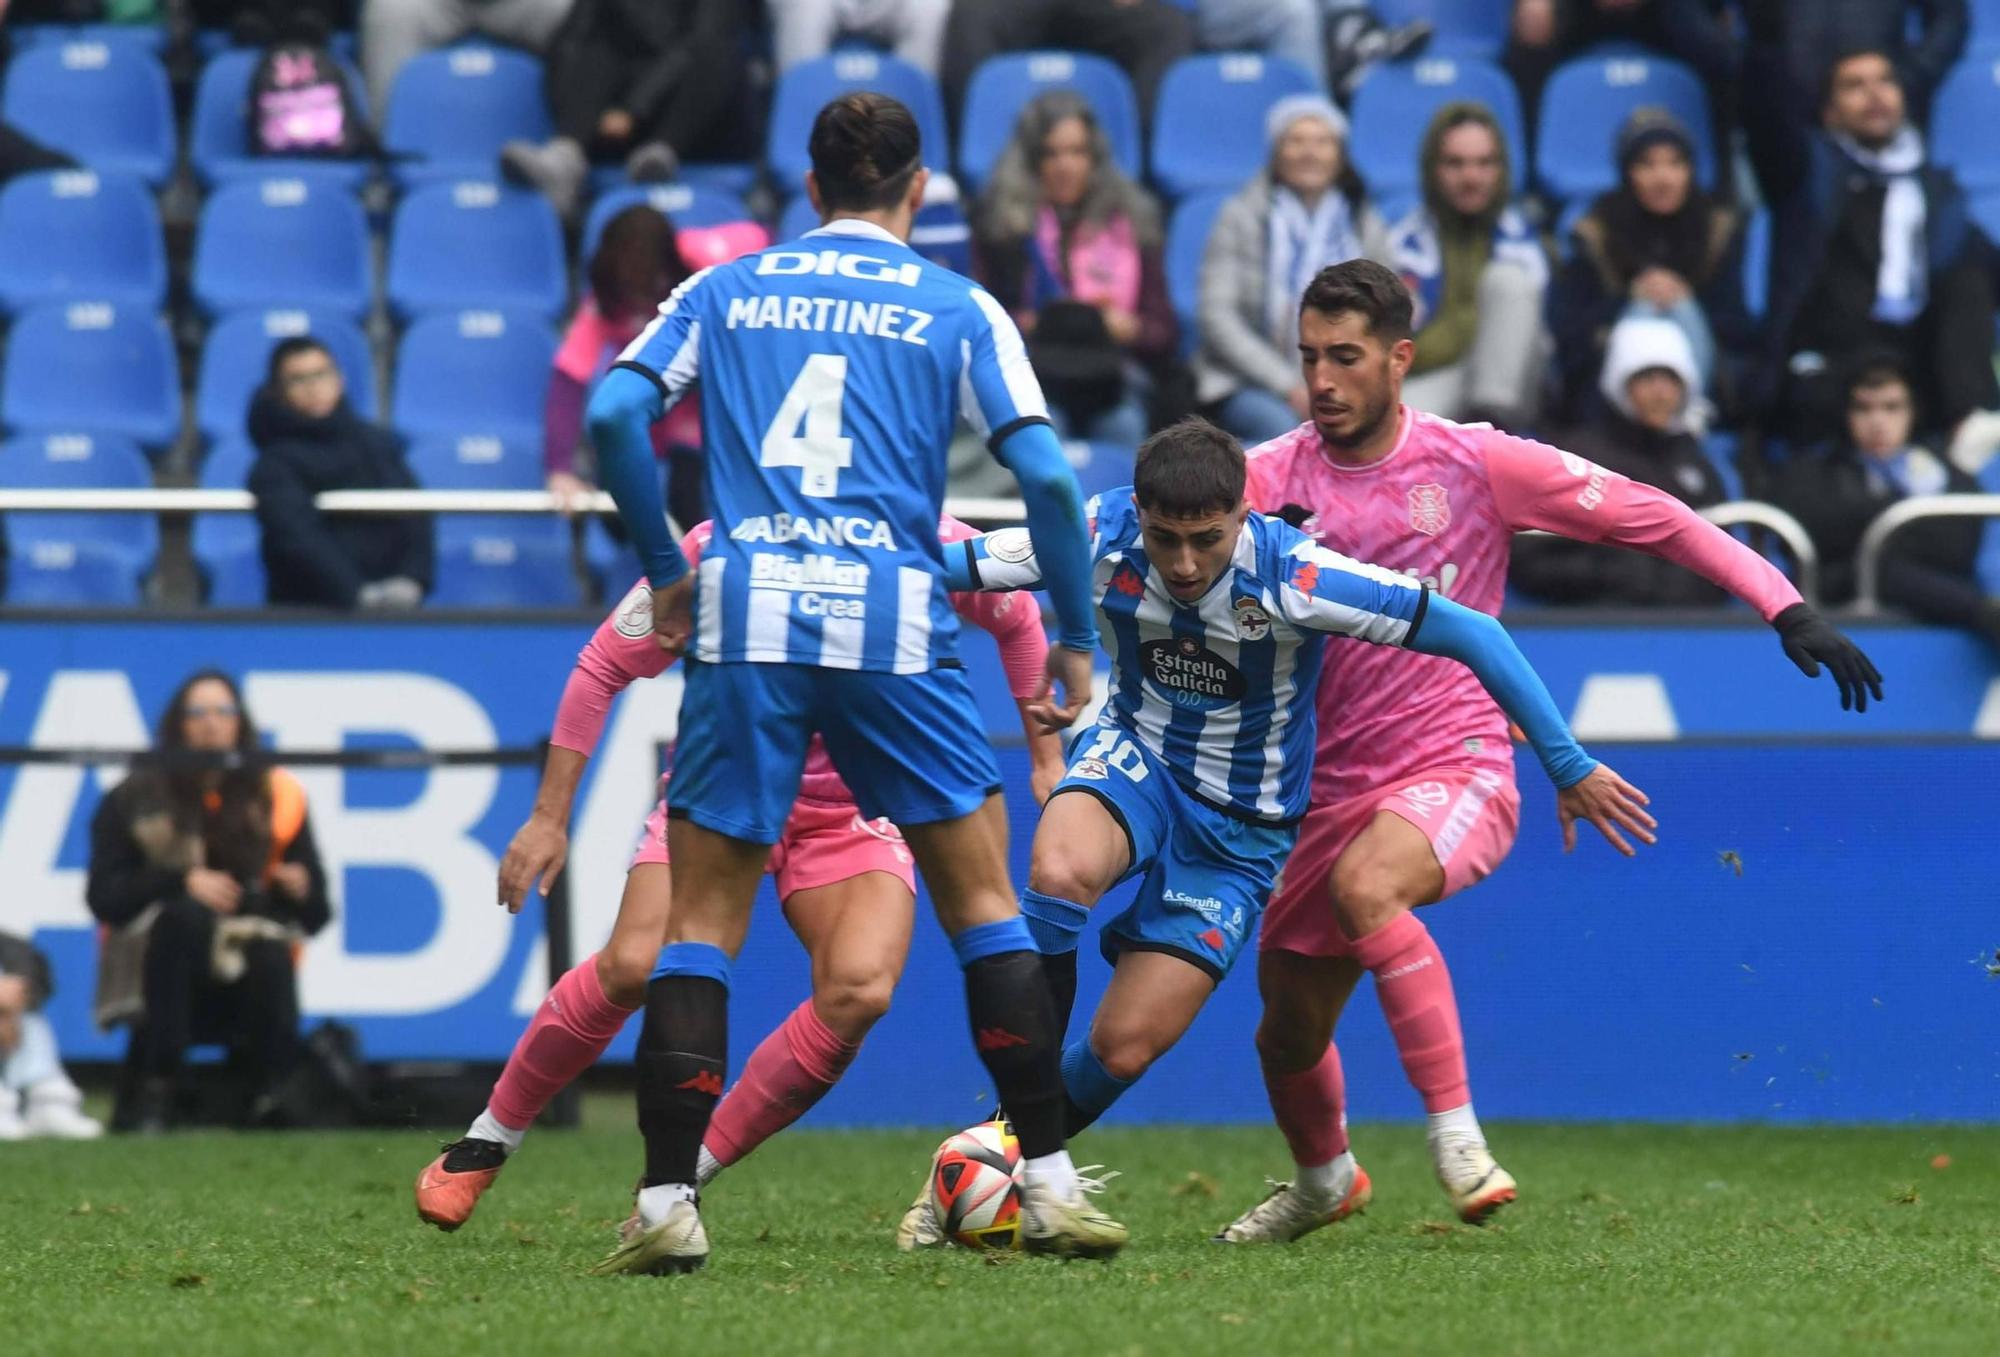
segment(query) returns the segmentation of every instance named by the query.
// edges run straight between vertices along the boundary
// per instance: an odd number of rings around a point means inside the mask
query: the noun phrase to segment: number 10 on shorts
[[[1072,776],[1090,776],[1084,764],[1093,762],[1117,771],[1133,782],[1144,781],[1149,772],[1144,756],[1128,735],[1114,727],[1099,727],[1087,747],[1080,744],[1071,766]]]

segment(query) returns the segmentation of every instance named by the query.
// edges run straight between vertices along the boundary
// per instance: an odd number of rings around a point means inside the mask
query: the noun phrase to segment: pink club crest
[[[1449,526],[1451,520],[1448,494],[1445,487],[1436,483],[1424,483],[1410,487],[1407,496],[1410,526],[1417,532],[1433,537],[1437,536]]]

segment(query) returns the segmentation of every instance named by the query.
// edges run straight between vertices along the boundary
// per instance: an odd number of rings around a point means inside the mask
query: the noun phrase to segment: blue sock
[[[1026,923],[1018,916],[968,928],[950,939],[961,968],[966,968],[987,957],[1015,951],[1036,952],[1035,943]]]
[[[1084,1039],[1074,1042],[1064,1050],[1061,1062],[1063,1081],[1068,1097],[1082,1115],[1084,1126],[1093,1122],[1132,1086],[1132,1081],[1119,1080],[1109,1073]]]
[[[1022,891],[1020,898],[1021,914],[1038,950],[1045,955],[1074,951],[1089,917],[1088,908],[1074,902],[1045,894],[1029,888]]]
[[[726,989],[730,986],[732,965],[730,958],[723,950],[707,943],[682,942],[668,945],[661,950],[651,977],[657,979],[669,975],[687,975],[704,977],[716,980]]]

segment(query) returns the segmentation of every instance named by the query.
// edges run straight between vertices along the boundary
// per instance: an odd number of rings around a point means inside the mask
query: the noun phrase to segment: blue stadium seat
[[[1973,0],[1970,7],[1971,29],[1966,46],[1967,57],[1978,58],[2000,55],[2000,0]]]
[[[24,175],[11,180],[0,193],[0,306],[10,314],[37,304],[81,298],[104,299],[141,309],[160,307],[165,297],[167,274],[162,228],[152,196],[137,180],[87,171],[61,171]]]
[[[1471,101],[1485,104],[1495,115],[1508,145],[1513,181],[1518,190],[1527,183],[1527,158],[1520,100],[1512,82],[1500,68],[1475,56],[1434,57],[1374,67],[1364,79],[1353,100],[1350,155],[1369,192],[1379,205],[1387,195],[1414,195],[1420,188],[1419,150],[1428,125],[1439,107],[1450,102]]]
[[[752,212],[739,196],[721,191],[682,183],[622,186],[597,197],[586,215],[578,259],[590,260],[608,222],[626,208],[636,205],[649,205],[669,219],[678,228],[704,227],[753,220]]]
[[[551,134],[539,60],[519,51],[482,45],[462,45],[422,54],[408,61],[398,74],[389,98],[382,141],[391,153],[415,157],[392,165],[393,176],[405,185],[436,179],[487,179],[498,174],[498,153],[506,140],[546,141]]]
[[[1973,191],[2000,187],[2000,144],[1995,144],[1994,129],[2000,122],[2000,51],[1991,51],[1962,60],[1947,74],[1934,99],[1930,127],[1930,151],[1935,162],[1951,170],[1962,185]]]
[[[147,53],[157,55],[165,51],[169,34],[163,22],[65,24],[57,23],[12,23],[7,27],[16,51],[33,47],[82,42],[99,42],[128,45]]]
[[[505,439],[488,435],[465,435],[454,438],[434,436],[413,441],[406,455],[407,464],[421,487],[440,490],[540,490],[545,482],[539,443]]]
[[[819,214],[806,196],[800,195],[789,203],[781,215],[775,238],[780,243],[792,241],[821,225]]]
[[[19,53],[7,67],[0,117],[33,139],[60,149],[100,172],[132,174],[157,188],[171,175],[175,158],[175,126],[167,76],[157,57],[137,45],[119,42],[88,41],[45,44]]]
[[[267,584],[261,556],[260,531],[253,513],[202,513],[194,516],[190,543],[191,553],[204,583],[207,604],[218,607],[259,607],[267,600]],[[212,446],[202,464],[198,484],[205,489],[244,489],[257,453],[246,437],[231,436]]]
[[[270,350],[282,339],[311,334],[325,344],[342,373],[350,403],[363,418],[376,419],[379,409],[374,359],[368,340],[352,320],[342,315],[288,307],[228,314],[209,329],[201,356],[195,396],[196,428],[210,443],[244,434],[250,396],[265,380]]]
[[[540,317],[485,311],[426,316],[413,324],[404,336],[397,358],[391,423],[408,436],[483,434],[534,445],[541,439],[544,402],[555,350],[554,338]]]
[[[1168,69],[1159,91],[1150,156],[1152,177],[1164,194],[1177,199],[1197,190],[1238,187],[1270,161],[1264,123],[1271,104],[1286,96],[1318,90],[1312,74],[1292,60],[1253,53],[1225,53],[1188,56]]]
[[[575,608],[583,603],[572,563],[572,546],[569,522],[556,516],[494,515],[439,515],[436,520],[436,563],[434,587],[426,603],[436,608]]]
[[[262,53],[253,49],[222,50],[202,68],[196,87],[189,129],[189,162],[204,186],[240,176],[324,178],[352,188],[371,176],[373,165],[366,159],[345,160],[309,157],[275,157],[254,155],[250,149],[249,100],[250,83]],[[357,111],[368,107],[361,77],[349,60],[335,58],[347,80]]]
[[[1134,450],[1119,443],[1074,441],[1064,442],[1064,452],[1076,474],[1081,493],[1087,497],[1131,484],[1134,472]]]
[[[366,217],[358,201],[343,187],[322,179],[288,177],[237,181],[225,185],[209,196],[200,216],[191,282],[197,303],[210,315],[236,310],[291,306],[364,319],[372,306],[371,242]]]
[[[28,606],[133,605],[140,601],[141,584],[158,554],[158,524],[152,514],[17,512],[7,517],[9,564],[8,603]],[[0,484],[10,488],[117,489],[151,488],[154,479],[145,458],[129,440],[90,434],[50,433],[17,436],[0,445]]]
[[[629,590],[645,573],[630,542],[619,541],[607,531],[601,517],[593,515],[586,524],[583,542],[583,552],[586,569],[601,599],[608,603]]]
[[[959,203],[953,200],[927,203],[917,212],[909,243],[920,255],[944,268],[969,276],[972,272],[972,251],[971,228]],[[809,200],[802,195],[789,203],[780,219],[776,240],[781,243],[794,240],[819,226],[820,221]]]
[[[1760,208],[1747,219],[1745,227],[1741,282],[1745,306],[1751,316],[1761,321],[1766,312],[1770,274],[1771,216],[1768,209]]]
[[[1685,65],[1666,57],[1635,53],[1611,56],[1586,54],[1564,64],[1551,76],[1542,94],[1535,162],[1538,179],[1544,190],[1559,201],[1592,196],[1616,186],[1615,140],[1620,129],[1635,109],[1652,106],[1666,107],[1687,125],[1695,139],[1697,180],[1705,187],[1715,186],[1715,167],[1707,97],[1698,77]]]
[[[1431,21],[1435,32],[1424,52],[1428,55],[1464,55],[1496,60],[1507,41],[1512,6],[1499,0],[1373,0],[1370,9],[1386,25],[1397,27],[1419,19]]]
[[[37,307],[18,316],[8,337],[4,377],[0,377],[0,418],[10,428],[80,430],[129,438],[155,454],[170,445],[181,431],[181,399],[175,352],[166,324],[149,310],[92,301]]]
[[[1117,165],[1135,179],[1141,174],[1140,123],[1136,94],[1124,71],[1108,60],[1094,55],[1057,51],[1028,51],[990,58],[975,71],[965,95],[957,152],[958,179],[969,195],[977,192],[1011,139],[1021,110],[1041,94],[1058,89],[1074,90],[1085,97],[1102,125]]]
[[[1231,195],[1231,191],[1219,189],[1185,198],[1175,209],[1169,222],[1164,254],[1167,287],[1179,324],[1184,356],[1193,352],[1199,337],[1196,316],[1199,300],[1200,270],[1208,239],[1221,208]]]
[[[528,311],[552,321],[564,310],[568,294],[561,224],[548,200],[533,192],[489,182],[465,181],[426,185],[405,196],[393,218],[385,289],[392,309],[403,319],[425,312],[482,308]]]
[[[807,146],[812,125],[820,110],[834,98],[852,91],[871,91],[894,97],[908,107],[917,122],[927,163],[942,170],[948,147],[943,101],[936,82],[923,70],[894,56],[868,51],[845,50],[794,65],[779,78],[770,107],[765,163],[777,187],[786,194],[802,192],[810,161]]]

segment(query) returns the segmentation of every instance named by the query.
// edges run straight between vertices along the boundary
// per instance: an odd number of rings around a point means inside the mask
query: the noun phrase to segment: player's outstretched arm
[[[1772,621],[1786,654],[1808,678],[1818,678],[1822,664],[1835,680],[1843,710],[1865,711],[1870,698],[1879,703],[1883,698],[1881,675],[1863,651],[1802,600],[1784,609]]]
[[[531,887],[544,897],[567,861],[567,827],[577,788],[589,757],[588,753],[551,744],[530,818],[515,833],[500,865],[498,901],[512,913],[520,912]]]

